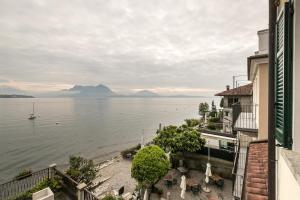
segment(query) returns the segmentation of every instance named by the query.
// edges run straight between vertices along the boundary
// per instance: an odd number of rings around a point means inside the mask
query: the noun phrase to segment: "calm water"
[[[153,136],[160,122],[163,125],[176,124],[180,124],[187,118],[198,117],[197,111],[199,103],[205,101],[209,101],[212,99],[188,98],[133,98],[83,99],[63,98],[37,98],[33,99],[0,99],[0,182],[8,180],[21,170],[29,168],[34,170],[46,167],[53,162],[62,165],[66,163],[70,155],[81,155],[90,158],[94,158],[102,159],[110,157],[123,149],[140,142],[143,128],[146,140],[150,140]],[[32,102],[35,102],[36,115],[39,115],[34,121],[28,120],[28,114],[32,112]]]

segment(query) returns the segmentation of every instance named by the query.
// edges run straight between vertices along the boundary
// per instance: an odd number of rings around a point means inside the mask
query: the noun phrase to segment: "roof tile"
[[[215,94],[215,96],[251,96],[252,94],[253,89],[252,91],[253,84],[251,83],[249,84],[235,88],[227,90],[224,91],[219,93]]]
[[[247,200],[268,200],[268,152],[267,154],[268,147],[268,143],[266,142],[257,142],[253,143],[250,143],[248,153],[248,158],[246,171],[245,184],[245,196]]]

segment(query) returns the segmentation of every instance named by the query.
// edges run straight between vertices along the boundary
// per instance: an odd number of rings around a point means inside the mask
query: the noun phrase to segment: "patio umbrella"
[[[181,178],[181,182],[180,186],[181,190],[181,198],[184,199],[185,198],[186,184],[186,177],[183,175]]]
[[[209,163],[207,163],[206,174],[205,172],[206,177],[208,177],[212,176],[211,169],[211,164]]]
[[[148,190],[146,189],[145,191],[143,200],[148,200],[148,196],[150,196],[148,194]]]
[[[209,188],[207,186],[209,182],[209,177],[212,176],[211,169],[211,164],[209,163],[207,163],[207,169],[206,167],[205,177],[206,187],[204,191],[206,192],[210,192]]]

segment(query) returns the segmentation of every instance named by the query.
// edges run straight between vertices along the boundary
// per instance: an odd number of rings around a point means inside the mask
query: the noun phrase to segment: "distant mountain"
[[[0,94],[12,95],[19,94],[27,95],[27,93],[25,91],[17,89],[17,88],[10,87],[4,86],[0,86]]]
[[[0,98],[35,98],[33,96],[23,95],[19,95],[11,94],[13,95],[7,94],[0,94]]]
[[[159,94],[146,90],[142,90],[140,91],[135,93],[131,96],[146,97],[158,97],[159,95]]]
[[[86,86],[76,85],[73,87],[69,89],[63,90],[65,96],[77,96],[84,97],[99,96],[103,96],[107,97],[112,96],[115,94],[110,88],[102,84],[100,84],[96,86]]]

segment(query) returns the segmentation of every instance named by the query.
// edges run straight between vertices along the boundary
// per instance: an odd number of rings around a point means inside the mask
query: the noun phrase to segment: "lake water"
[[[17,173],[23,169],[32,169],[34,170],[44,168],[53,163],[60,165],[66,164],[70,155],[79,155],[99,160],[110,157],[116,154],[121,150],[132,146],[140,142],[142,133],[144,128],[145,140],[150,140],[154,135],[160,123],[164,126],[172,124],[177,125],[181,124],[185,118],[198,118],[198,104],[205,101],[209,102],[213,99],[189,98],[105,98],[101,99],[83,98],[35,98],[33,99],[0,99],[0,182],[7,181]],[[35,107],[37,118],[34,120],[28,120],[28,116],[32,111],[32,102],[35,102]]]

